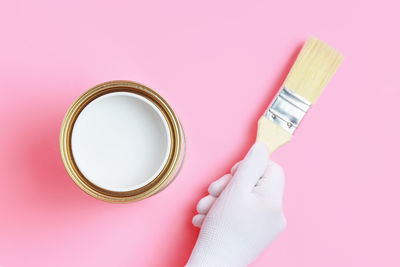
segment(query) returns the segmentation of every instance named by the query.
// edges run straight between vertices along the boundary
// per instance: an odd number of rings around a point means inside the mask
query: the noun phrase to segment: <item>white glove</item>
[[[242,162],[236,164],[232,169],[230,174],[225,175],[210,185],[208,189],[209,195],[201,199],[197,206],[198,214],[193,219],[193,224],[201,228],[198,239],[186,267],[198,266],[217,267],[227,266],[231,267],[238,266],[246,266],[256,259],[263,251],[278,235],[286,227],[286,221],[282,208],[282,200],[284,185],[284,175],[281,167],[269,160],[269,153],[267,148],[262,142],[256,142],[252,147]]]

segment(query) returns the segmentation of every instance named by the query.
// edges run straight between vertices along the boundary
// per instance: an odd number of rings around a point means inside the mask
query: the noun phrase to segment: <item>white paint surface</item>
[[[165,119],[156,106],[143,97],[128,92],[117,92],[104,95],[89,103],[80,114],[77,119],[72,132],[72,152],[78,167],[84,176],[99,187],[113,191],[127,191],[139,188],[152,181],[154,177],[158,175],[167,160],[170,149],[170,136]]]

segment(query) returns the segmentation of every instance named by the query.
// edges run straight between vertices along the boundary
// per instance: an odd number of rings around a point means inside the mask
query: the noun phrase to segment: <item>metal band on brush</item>
[[[270,105],[267,111],[264,115],[267,118],[271,120],[285,130],[292,134],[299,124],[311,105],[311,103],[302,97],[290,90],[284,87],[282,87]]]

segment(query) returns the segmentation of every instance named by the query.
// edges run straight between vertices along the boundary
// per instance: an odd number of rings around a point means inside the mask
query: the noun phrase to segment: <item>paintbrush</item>
[[[266,112],[258,121],[257,140],[266,144],[271,153],[291,139],[293,134],[310,107],[317,99],[343,60],[343,56],[331,47],[314,37],[310,37],[303,46],[295,62],[285,80],[281,88],[269,106]]]

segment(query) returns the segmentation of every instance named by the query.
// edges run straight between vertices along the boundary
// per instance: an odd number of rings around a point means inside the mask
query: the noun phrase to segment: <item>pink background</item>
[[[186,262],[199,232],[191,224],[197,200],[205,195],[210,182],[227,172],[231,166],[243,156],[255,138],[256,122],[281,84],[301,45],[308,36],[316,35],[344,53],[345,61],[291,142],[273,155],[273,159],[283,165],[286,173],[285,211],[289,226],[273,245],[255,262],[252,266],[400,266],[400,224],[399,125],[400,25],[398,1],[249,1],[33,1],[1,0],[0,5],[0,248],[0,265],[4,267],[19,266],[182,266]],[[110,204],[94,199],[78,189],[64,170],[59,154],[58,139],[61,122],[70,104],[83,92],[98,83],[115,79],[135,80],[153,87],[167,99],[179,115],[187,135],[187,156],[182,172],[173,184],[160,194],[140,202],[123,205]]]

